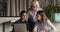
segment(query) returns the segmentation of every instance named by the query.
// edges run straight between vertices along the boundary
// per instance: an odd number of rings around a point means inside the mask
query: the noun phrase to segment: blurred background
[[[14,23],[17,19],[21,18],[19,16],[19,13],[23,10],[27,10],[29,7],[30,9],[30,7],[32,0],[0,0],[0,32],[11,32],[12,31],[12,27],[13,21]],[[41,7],[45,12],[48,18],[49,18],[56,28],[57,31],[55,32],[60,32],[60,0],[38,0],[40,5],[40,9]]]

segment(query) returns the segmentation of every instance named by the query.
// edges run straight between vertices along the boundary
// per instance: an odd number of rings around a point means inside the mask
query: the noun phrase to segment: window
[[[56,5],[59,6],[60,6],[60,0],[56,0]]]
[[[55,22],[60,22],[60,13],[55,13]]]
[[[6,16],[7,13],[5,12],[7,12],[6,7],[7,9],[6,5],[6,3],[7,5],[6,0],[0,0],[0,16]]]
[[[27,0],[0,0],[0,17],[3,16],[3,17],[7,16],[12,17],[10,16],[16,17],[14,16],[19,16],[19,13],[23,10],[25,10],[29,7],[27,7],[29,3],[25,1],[29,1]]]

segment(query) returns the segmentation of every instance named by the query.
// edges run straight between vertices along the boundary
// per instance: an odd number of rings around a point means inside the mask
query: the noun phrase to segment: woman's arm
[[[51,23],[49,19],[47,19],[47,24],[52,28],[51,31],[56,31],[56,29],[52,23]]]
[[[33,30],[33,32],[37,32],[37,26],[36,24]]]

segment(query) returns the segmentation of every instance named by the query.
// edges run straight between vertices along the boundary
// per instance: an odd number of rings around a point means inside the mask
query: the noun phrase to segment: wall
[[[0,32],[4,32],[2,31],[3,29],[2,24],[0,24]]]

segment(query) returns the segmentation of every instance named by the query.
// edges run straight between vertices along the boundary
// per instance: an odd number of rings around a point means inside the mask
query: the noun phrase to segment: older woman
[[[36,1],[32,1],[31,6],[28,10],[29,17],[30,16],[32,16],[28,18],[33,18],[33,20],[35,20],[35,18],[37,11],[41,10],[42,11],[44,9],[40,8],[38,1],[34,0]],[[35,22],[36,21],[34,21],[34,22]]]

